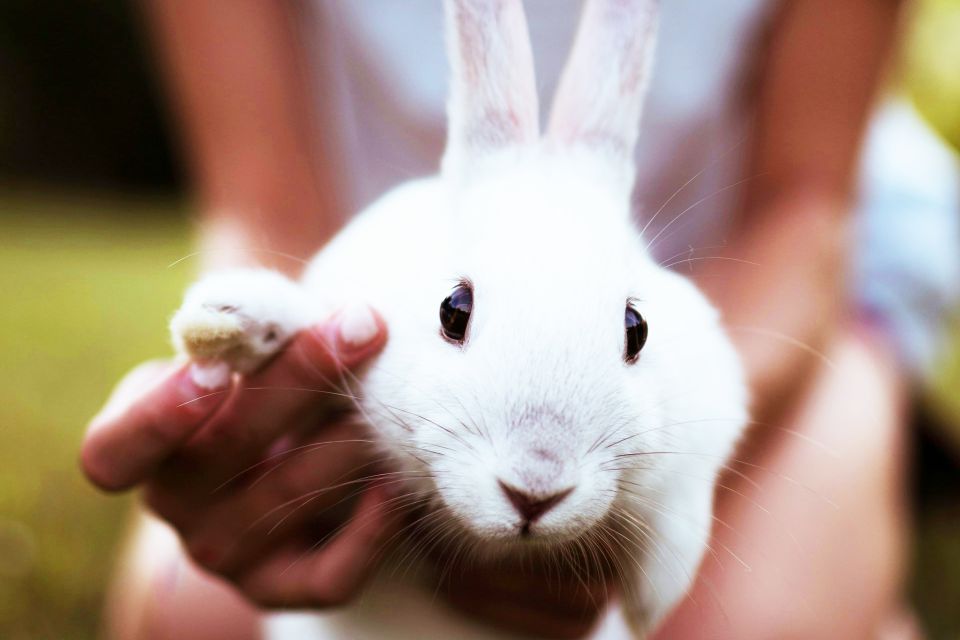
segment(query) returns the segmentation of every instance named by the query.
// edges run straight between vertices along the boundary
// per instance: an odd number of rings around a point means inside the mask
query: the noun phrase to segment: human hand
[[[387,480],[367,485],[351,516],[339,507],[365,485],[363,478],[374,473],[362,429],[343,419],[322,424],[340,385],[330,383],[380,350],[386,331],[378,319],[376,332],[363,345],[344,345],[339,336],[339,317],[300,334],[277,358],[232,389],[205,390],[192,381],[190,365],[158,360],[140,365],[120,383],[99,415],[92,421],[82,449],[82,466],[93,484],[112,492],[142,486],[148,506],[178,531],[186,551],[203,570],[228,580],[253,602],[264,607],[329,607],[347,603],[362,587],[384,545],[397,532],[396,500]],[[501,628],[555,638],[581,638],[591,629],[606,602],[607,585],[594,580],[582,585],[575,577],[537,563],[520,565],[508,562],[494,565],[470,564],[453,573],[464,576],[443,589],[448,601],[465,614]]]
[[[195,384],[190,365],[158,360],[139,366],[121,382],[103,410],[91,423],[82,448],[82,467],[93,484],[112,492],[142,486],[148,506],[177,530],[188,553],[199,566],[232,582],[244,594],[260,606],[321,608],[345,603],[360,589],[383,545],[395,530],[389,479],[365,480],[376,473],[363,431],[348,420],[330,417],[331,399],[343,400],[341,380],[383,347],[387,333],[380,319],[363,310],[342,314],[301,333],[265,368],[223,389],[205,389]],[[359,493],[352,515],[346,506]]]
[[[585,570],[542,556],[498,560],[490,562],[479,560],[458,560],[459,555],[450,556],[441,555],[435,560],[444,570],[443,575],[455,576],[456,580],[443,581],[440,591],[452,606],[466,615],[514,634],[532,635],[537,637],[574,640],[587,637],[602,615],[615,589],[609,566],[603,562]]]

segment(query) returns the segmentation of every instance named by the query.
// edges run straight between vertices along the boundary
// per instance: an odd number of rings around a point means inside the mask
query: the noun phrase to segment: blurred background
[[[191,251],[191,209],[177,165],[142,22],[133,2],[0,1],[0,290],[5,298],[0,310],[0,639],[97,638],[101,602],[131,498],[104,498],[82,480],[75,460],[83,427],[119,376],[143,359],[168,353],[166,321],[195,267],[189,260],[170,266]],[[960,386],[960,312],[950,341],[942,347],[938,374],[930,387],[919,390],[915,409],[914,518],[916,529],[911,597],[931,638],[960,638]],[[960,150],[960,0],[920,0],[910,21],[909,36],[889,90],[906,94],[940,135]]]

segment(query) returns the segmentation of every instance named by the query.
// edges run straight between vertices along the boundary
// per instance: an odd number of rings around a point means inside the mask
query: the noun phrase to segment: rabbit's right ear
[[[587,0],[572,52],[566,66],[554,101],[548,131],[548,139],[561,146],[576,146],[598,152],[610,158],[615,166],[630,170],[627,175],[632,178],[632,157],[639,129],[639,122],[651,71],[659,4],[657,0]]]
[[[534,64],[525,17],[521,0],[444,0],[448,56],[452,72],[448,109],[448,139],[443,161],[443,173],[465,175],[476,160],[502,149],[534,142],[539,138],[538,104],[534,75]]]

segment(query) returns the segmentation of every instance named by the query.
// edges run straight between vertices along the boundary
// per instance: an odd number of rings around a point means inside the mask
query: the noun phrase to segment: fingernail
[[[372,310],[366,304],[354,304],[344,308],[339,317],[338,336],[341,348],[348,350],[357,350],[371,343],[380,331]]]
[[[201,363],[195,362],[190,365],[188,374],[191,381],[202,390],[206,392],[214,391],[226,388],[229,384],[231,375],[231,371],[228,364],[221,362],[209,362]]]
[[[181,370],[177,375],[175,381],[175,399],[180,407],[189,407],[189,411],[196,416],[206,415],[210,411],[221,404],[227,396],[227,391],[231,383],[229,369],[225,375],[206,364],[191,363],[185,370]]]

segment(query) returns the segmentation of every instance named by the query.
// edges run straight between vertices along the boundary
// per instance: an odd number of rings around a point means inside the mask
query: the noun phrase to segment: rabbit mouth
[[[428,529],[446,529],[452,539],[456,539],[474,548],[482,554],[502,557],[539,551],[557,550],[568,545],[577,545],[596,536],[600,522],[553,522],[549,524],[517,518],[491,526],[486,523],[479,523],[473,518],[468,518],[456,512],[440,501],[434,508],[445,515],[430,519],[435,522]]]

